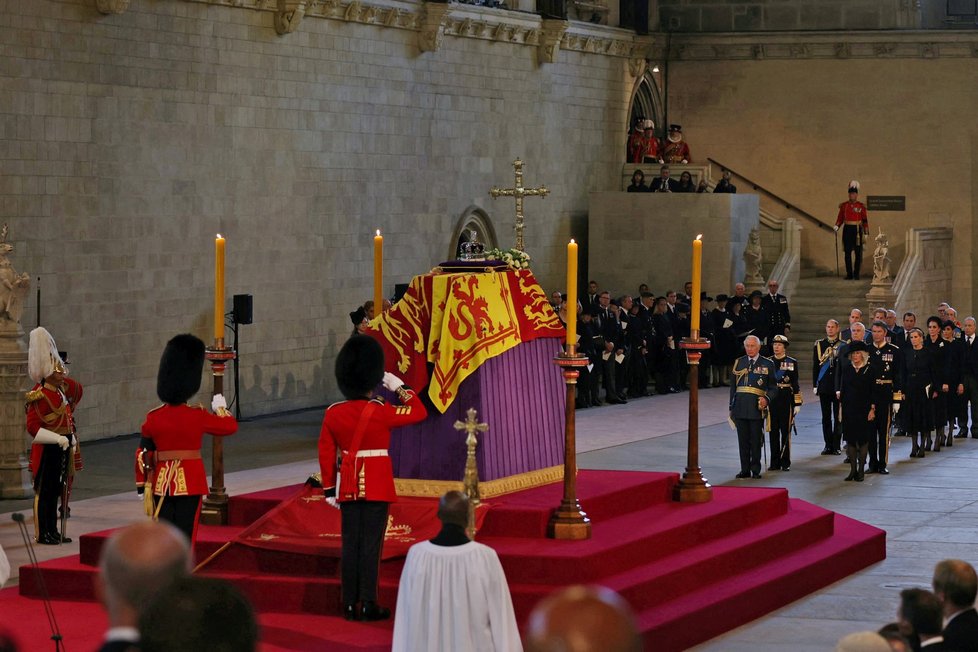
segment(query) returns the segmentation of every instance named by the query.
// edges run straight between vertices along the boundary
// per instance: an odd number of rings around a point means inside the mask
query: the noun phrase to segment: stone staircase
[[[829,276],[802,276],[792,294],[789,305],[792,319],[791,343],[791,355],[808,363],[811,358],[811,348],[815,340],[824,337],[824,326],[827,319],[832,318],[839,320],[842,329],[848,327],[848,315],[853,306],[861,309],[864,314],[864,322],[873,315],[866,315],[868,308],[865,297],[870,287],[871,280],[867,278],[857,281],[845,281],[843,277]],[[803,274],[807,271],[803,268]]]

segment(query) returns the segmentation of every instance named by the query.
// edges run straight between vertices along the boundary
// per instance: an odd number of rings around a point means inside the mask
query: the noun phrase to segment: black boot
[[[942,426],[937,428],[937,432],[933,449],[934,452],[940,452],[941,448],[944,444],[945,440],[944,427]]]
[[[389,618],[391,614],[389,609],[378,605],[372,601],[364,601],[360,611],[361,620],[366,621],[372,621],[385,620]]]
[[[348,621],[354,621],[359,619],[359,613],[358,615],[357,605],[354,603],[344,605],[343,612],[343,617]]]
[[[848,481],[852,481],[856,479],[857,471],[857,467],[855,447],[851,446],[846,447],[847,458],[850,462],[850,474],[843,480]]]
[[[912,448],[909,458],[917,458],[920,451],[920,447],[918,442],[919,438],[919,434],[915,431],[912,435]]]
[[[924,437],[924,443],[921,452],[928,451],[932,451],[933,441],[932,433],[929,430]]]

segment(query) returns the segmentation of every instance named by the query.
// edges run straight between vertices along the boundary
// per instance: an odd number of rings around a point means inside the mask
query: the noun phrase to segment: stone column
[[[28,444],[25,423],[25,393],[30,387],[27,371],[28,361],[28,349],[25,336],[20,323],[2,318],[0,322],[0,499],[24,498],[32,494],[28,465]]]

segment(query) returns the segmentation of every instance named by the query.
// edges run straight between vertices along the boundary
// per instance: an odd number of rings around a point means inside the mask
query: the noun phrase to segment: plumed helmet
[[[860,193],[860,183],[856,180],[849,181],[848,192],[853,193]]]
[[[161,357],[157,380],[157,395],[165,404],[178,405],[187,402],[200,388],[205,355],[205,345],[199,338],[190,334],[182,334],[174,337],[168,342]]]
[[[335,365],[335,374],[339,389],[344,397],[351,400],[364,397],[380,383],[384,374],[384,353],[379,343],[370,336],[362,335],[354,335],[346,341],[338,354]]]
[[[34,382],[39,383],[56,371],[65,372],[65,367],[53,337],[44,327],[38,327],[31,331],[29,338],[28,369],[29,376]]]

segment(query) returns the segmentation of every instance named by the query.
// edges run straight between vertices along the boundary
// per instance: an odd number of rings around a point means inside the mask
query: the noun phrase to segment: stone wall
[[[977,304],[974,276],[975,133],[973,108],[978,100],[978,74],[971,53],[978,51],[974,37],[909,34],[821,35],[806,37],[677,37],[674,53],[682,58],[669,64],[669,121],[682,123],[695,162],[709,155],[747,176],[799,208],[833,224],[850,179],[859,179],[865,195],[906,195],[906,212],[870,212],[872,236],[881,228],[889,235],[894,270],[898,270],[905,254],[904,236],[910,227],[953,227],[951,303],[968,312]],[[807,264],[835,270],[835,247],[832,235],[803,223],[802,250]]]
[[[352,328],[347,313],[372,295],[371,234],[379,227],[386,237],[385,290],[444,259],[456,222],[469,207],[480,207],[489,215],[503,244],[512,244],[513,200],[488,198],[490,186],[512,186],[514,158],[526,160],[526,184],[550,186],[550,197],[526,200],[527,241],[536,274],[548,289],[562,284],[565,244],[586,213],[588,191],[617,187],[625,134],[627,104],[632,85],[626,57],[585,53],[595,42],[559,52],[556,63],[538,63],[538,48],[503,36],[496,40],[445,36],[438,51],[421,52],[417,30],[306,16],[294,34],[276,36],[271,12],[213,2],[137,1],[120,15],[102,16],[92,0],[0,0],[0,85],[0,210],[17,248],[16,267],[42,279],[42,322],[71,354],[72,372],[87,388],[77,419],[85,440],[137,431],[146,410],[156,405],[155,374],[166,339],[185,330],[212,339],[213,235],[227,236],[227,296],[252,293],[255,323],[241,329],[241,402],[245,416],[323,404],[336,398],[332,358]],[[401,2],[394,20],[413,20],[419,6]],[[33,328],[35,306],[32,292],[24,326]]]
[[[920,13],[911,0],[657,0],[661,30],[673,32],[725,32],[811,30],[857,30],[903,29],[919,27]]]
[[[640,283],[648,283],[654,293],[662,295],[668,290],[681,291],[685,282],[691,279],[691,257],[692,239],[703,233],[703,290],[712,295],[731,292],[735,283],[744,279],[743,254],[750,230],[758,224],[758,197],[752,194],[678,194],[602,192],[591,194],[588,253],[590,276],[614,296],[636,292]]]

